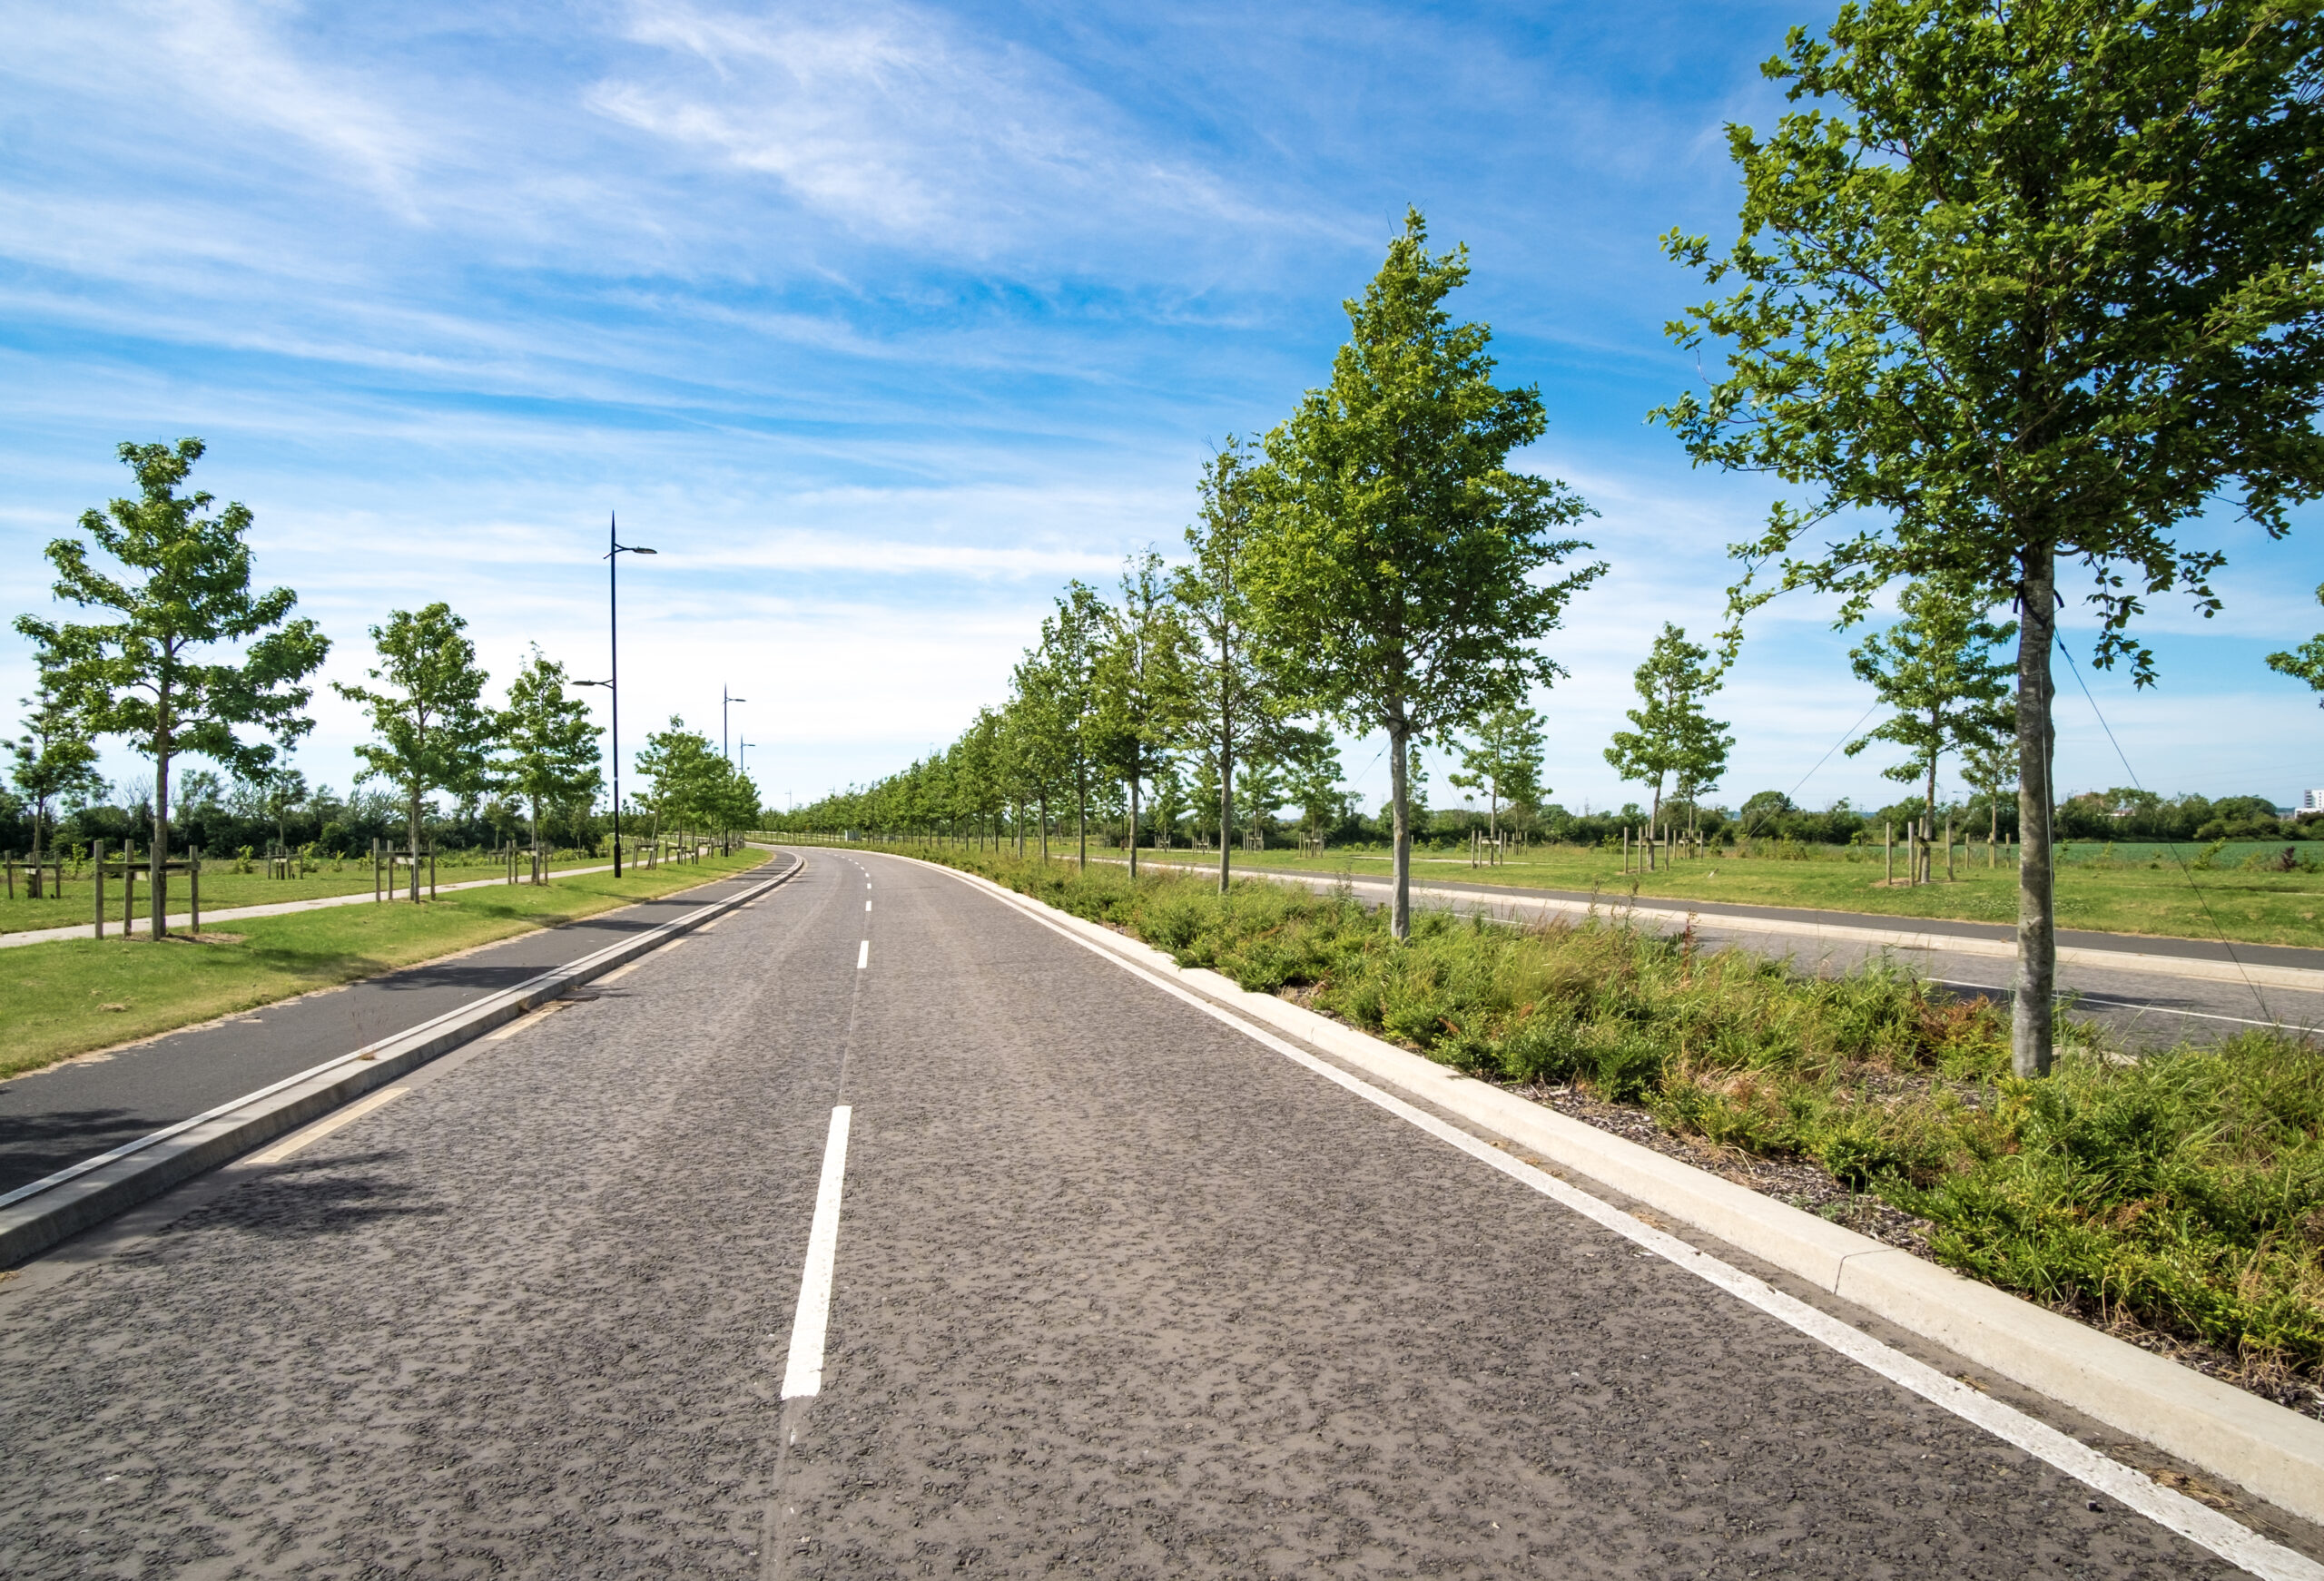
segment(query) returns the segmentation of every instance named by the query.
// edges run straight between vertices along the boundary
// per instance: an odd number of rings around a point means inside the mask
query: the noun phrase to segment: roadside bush
[[[1315,1007],[1477,1076],[1519,1085],[1579,1084],[1610,1102],[1643,1105],[1664,1127],[1746,1152],[1810,1159],[1838,1180],[1934,1222],[1933,1254],[1966,1273],[2045,1300],[2093,1306],[2324,1380],[2324,1053],[2301,1039],[2266,1031],[2127,1061],[2108,1057],[2088,1024],[2065,1023],[2056,1072],[2038,1083],[2010,1076],[2005,1016],[1989,1002],[1939,997],[1910,973],[1876,965],[1838,978],[1797,978],[1780,963],[1635,929],[1612,917],[1520,928],[1422,911],[1403,946],[1352,898],[1245,879],[1222,897],[1208,881],[1165,873],[1130,882],[1125,870],[954,849],[942,857],[1067,911],[1131,932],[1189,967],[1212,967],[1256,992],[1294,989]]]

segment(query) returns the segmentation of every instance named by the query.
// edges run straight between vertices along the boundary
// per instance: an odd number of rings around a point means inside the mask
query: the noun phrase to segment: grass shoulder
[[[1837,978],[1806,979],[1742,950],[1710,951],[1610,918],[1513,928],[1423,909],[1403,946],[1354,898],[1255,880],[1220,895],[1209,879],[1029,860],[987,852],[921,849],[1077,915],[1122,928],[1188,966],[1216,969],[1253,991],[1278,993],[1437,1060],[1604,1124],[1609,1110],[1708,1154],[1810,1169],[1827,1184],[1816,1205],[1933,1260],[2181,1357],[2312,1417],[2324,1412],[2324,1052],[2307,1040],[2263,1031],[2130,1058],[2106,1046],[2096,1026],[2067,1020],[2055,1074],[2031,1083],[2010,1075],[2005,1014],[1987,1001],[1950,998],[1905,971],[1874,967]],[[1778,1169],[1758,1189],[1799,1201]],[[1879,1210],[1850,1216],[1851,1200]]]
[[[343,907],[235,921],[194,940],[181,936],[157,942],[143,938],[58,940],[0,952],[0,1078],[23,1074],[81,1054],[156,1035],[677,891],[762,864],[766,853],[750,851],[614,877],[610,871],[570,875],[546,886],[495,886],[442,894],[435,900]]]

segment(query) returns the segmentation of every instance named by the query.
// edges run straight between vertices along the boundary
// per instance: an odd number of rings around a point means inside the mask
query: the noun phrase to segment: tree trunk
[[[1229,831],[1231,824],[1233,758],[1230,747],[1222,740],[1221,762],[1221,783],[1218,835],[1219,867],[1218,871],[1218,889],[1221,895],[1227,893],[1231,874],[1231,859],[1229,848]]]
[[[2020,774],[2020,903],[2012,1020],[2013,1068],[2021,1078],[2047,1075],[2052,1065],[2055,971],[2054,896],[2052,855],[2052,649],[2055,633],[2054,553],[2047,545],[2025,555],[2021,588],[2016,725]]]
[[[1649,820],[1646,840],[1642,842],[1644,853],[1644,871],[1650,872],[1655,870],[1656,847],[1660,836],[1659,808],[1662,791],[1661,782],[1659,778],[1653,790]]]
[[[1137,839],[1140,813],[1139,781],[1133,775],[1128,781],[1129,801],[1129,853],[1128,861],[1130,877],[1134,884],[1137,875]]]
[[[168,793],[171,754],[166,742],[155,751],[156,771],[153,812],[153,838],[149,852],[149,899],[151,908],[150,938],[157,941],[166,937],[166,908],[165,864],[169,840]]]
[[[1041,859],[1045,865],[1049,859],[1049,826],[1050,822],[1046,792],[1039,798],[1039,813],[1040,825],[1039,835]]]
[[[1086,872],[1087,861],[1087,804],[1088,795],[1086,768],[1077,771],[1078,838],[1079,850],[1078,860],[1080,869]]]
[[[1400,721],[1392,721],[1390,727],[1390,760],[1392,778],[1393,873],[1391,916],[1392,937],[1400,942],[1408,938],[1410,928],[1410,832],[1408,802],[1407,727]]]
[[[421,814],[421,797],[416,790],[409,798],[408,805],[408,843],[409,850],[411,877],[409,889],[409,899],[414,905],[419,904],[419,870],[418,861],[418,849]]]

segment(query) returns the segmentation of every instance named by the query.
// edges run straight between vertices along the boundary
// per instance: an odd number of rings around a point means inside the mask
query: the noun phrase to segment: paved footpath
[[[775,866],[553,928],[535,929],[497,943],[139,1043],[112,1054],[84,1057],[0,1082],[0,1193],[249,1093],[570,962],[776,872],[790,859],[778,858]]]
[[[204,911],[205,924],[349,906],[383,903],[376,896],[353,892],[290,901]],[[95,937],[94,922],[71,926],[0,933],[0,948]],[[435,894],[507,885],[505,876],[435,886]],[[597,866],[551,869],[550,879],[611,871],[611,863]],[[166,914],[163,926],[172,930],[192,928],[192,918],[190,911]],[[107,916],[106,937],[119,937],[124,924],[117,916]],[[127,926],[140,931],[150,929],[150,910],[132,920]],[[386,900],[392,901],[409,891],[389,891]]]
[[[12,1577],[1215,1576],[2214,1577],[2226,1564],[1179,1001],[957,878],[895,859],[816,849],[803,875],[578,1002],[438,1062],[354,1122],[203,1178],[36,1261],[0,1288],[0,1572]]]

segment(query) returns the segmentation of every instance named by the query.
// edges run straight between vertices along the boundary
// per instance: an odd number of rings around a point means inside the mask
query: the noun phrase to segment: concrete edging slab
[[[304,1124],[531,1011],[571,988],[603,976],[787,881],[804,868],[796,860],[790,870],[645,932],[382,1039],[15,1190],[0,1205],[0,1267],[13,1266],[71,1236]]]
[[[1718,1238],[1994,1372],[2245,1488],[2307,1520],[2324,1522],[2324,1425],[2041,1307],[1480,1081],[1274,996],[1247,991],[1216,971],[1183,967],[1162,951],[960,869],[928,863],[1055,920],[1101,948],[1337,1057],[1413,1096],[1509,1136],[1546,1159]]]

